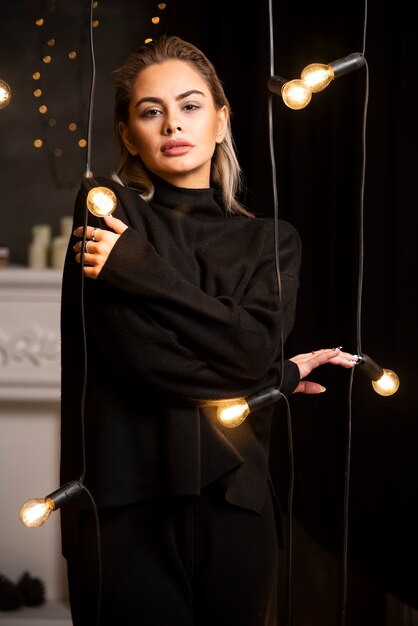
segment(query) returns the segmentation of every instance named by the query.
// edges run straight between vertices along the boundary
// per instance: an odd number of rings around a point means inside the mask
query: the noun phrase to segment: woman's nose
[[[177,131],[181,132],[182,129],[178,124],[174,123],[172,124],[167,124],[165,131],[167,135],[168,134],[169,135]]]

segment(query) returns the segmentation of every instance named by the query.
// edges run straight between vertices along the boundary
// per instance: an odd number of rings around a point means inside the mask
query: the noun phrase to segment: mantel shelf
[[[51,600],[38,607],[24,607],[14,611],[0,612],[0,626],[71,626],[72,623],[70,611],[67,605],[59,601]]]

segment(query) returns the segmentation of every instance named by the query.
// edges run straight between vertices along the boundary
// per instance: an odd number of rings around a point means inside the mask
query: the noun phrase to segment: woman
[[[122,154],[116,174],[96,181],[114,190],[118,200],[116,212],[100,221],[89,215],[84,256],[85,287],[80,291],[80,263],[85,214],[85,189],[78,194],[74,217],[74,234],[67,254],[62,291],[62,435],[61,482],[68,482],[80,475],[98,510],[100,537],[90,499],[79,499],[61,509],[63,553],[67,560],[71,607],[75,626],[86,624],[164,626],[214,625],[267,626],[276,624],[277,559],[280,536],[280,512],[271,487],[268,469],[268,437],[274,404],[254,410],[238,428],[228,428],[217,419],[216,406],[224,399],[250,396],[272,386],[280,386],[281,394],[324,392],[323,387],[305,378],[315,368],[326,363],[352,367],[356,357],[336,349],[325,349],[284,360],[281,350],[294,322],[300,260],[300,240],[294,228],[281,220],[278,226],[280,261],[280,298],[274,252],[274,226],[271,219],[253,217],[236,199],[242,179],[231,136],[229,105],[213,66],[200,50],[176,37],[164,37],[133,52],[116,73],[115,121]],[[83,378],[84,335],[87,343],[88,364],[87,379]]]

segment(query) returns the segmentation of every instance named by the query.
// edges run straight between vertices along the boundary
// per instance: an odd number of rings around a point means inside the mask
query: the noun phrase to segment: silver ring
[[[85,253],[88,253],[88,245],[90,242],[90,240],[87,240],[85,243],[85,248],[84,246]]]
[[[92,241],[96,241],[95,238],[96,228],[93,228],[91,235],[91,239]]]

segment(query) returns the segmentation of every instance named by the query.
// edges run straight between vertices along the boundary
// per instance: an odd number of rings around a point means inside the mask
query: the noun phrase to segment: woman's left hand
[[[89,226],[87,227],[84,257],[84,273],[86,277],[97,278],[108,258],[111,251],[121,235],[128,227],[125,223],[120,220],[110,215],[103,218],[107,226],[115,232]],[[82,241],[78,241],[74,246],[75,258],[77,262],[81,262],[81,251]],[[80,226],[74,230],[74,235],[82,239],[84,227]]]
[[[328,363],[341,366],[345,368],[352,368],[358,363],[358,356],[347,352],[342,352],[340,348],[322,349],[319,350],[297,355],[289,359],[295,363],[299,368],[301,380],[293,393],[317,394],[327,390],[321,385],[312,381],[304,380],[314,369],[324,364]]]

